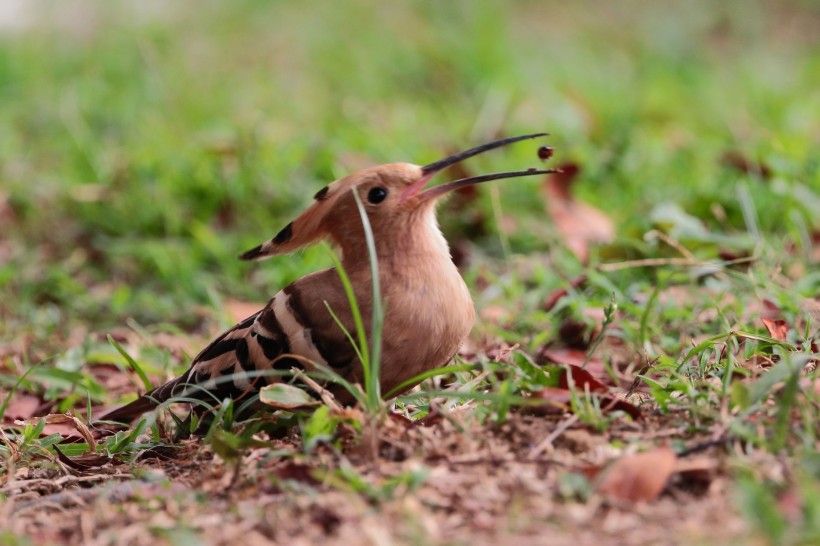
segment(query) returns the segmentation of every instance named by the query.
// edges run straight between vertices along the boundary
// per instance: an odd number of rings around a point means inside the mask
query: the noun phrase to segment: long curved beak
[[[421,192],[424,187],[436,174],[451,166],[481,153],[521,141],[549,135],[547,133],[535,133],[515,137],[511,137],[490,142],[452,155],[422,167],[422,177],[403,192],[400,199],[403,201],[417,194],[422,202],[438,197],[450,191],[469,185],[493,180],[553,173],[555,170],[539,170],[533,168],[526,170],[503,172],[477,176],[461,179],[428,189]]]
[[[419,196],[422,202],[434,199],[444,194],[462,187],[474,184],[500,179],[522,177],[543,174],[549,174],[559,172],[554,169],[538,170],[540,169],[531,168],[526,170],[502,172],[476,176],[460,179],[454,181],[430,188],[420,193]]]

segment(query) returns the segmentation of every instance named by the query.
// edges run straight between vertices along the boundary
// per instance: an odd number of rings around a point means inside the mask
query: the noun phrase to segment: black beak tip
[[[238,257],[241,260],[247,261],[256,259],[258,257],[262,254],[261,250],[263,245],[260,245],[243,253]]]
[[[542,132],[495,140],[455,154],[421,167],[423,175],[430,175],[469,158],[479,154],[524,140],[548,136],[550,133]]]

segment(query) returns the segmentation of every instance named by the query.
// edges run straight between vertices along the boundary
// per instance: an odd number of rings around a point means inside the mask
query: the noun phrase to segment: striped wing
[[[341,329],[335,322],[325,306],[328,287],[333,288],[335,275],[328,280],[322,280],[322,272],[298,281],[281,291],[261,310],[220,335],[197,355],[188,371],[181,376],[149,392],[130,404],[106,414],[102,419],[116,421],[130,421],[159,404],[174,398],[194,398],[214,403],[229,398],[239,400],[257,393],[262,386],[278,381],[278,375],[272,371],[289,371],[293,368],[302,369],[314,362],[329,366],[345,377],[353,376],[357,359],[354,350]],[[343,317],[349,316],[349,307],[333,311]],[[313,285],[324,288],[320,290],[310,289]]]

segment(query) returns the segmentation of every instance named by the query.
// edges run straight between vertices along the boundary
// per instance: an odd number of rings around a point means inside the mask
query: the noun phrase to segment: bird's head
[[[407,163],[391,163],[368,168],[339,179],[314,194],[314,203],[270,240],[240,255],[245,260],[259,259],[291,252],[323,239],[329,239],[341,248],[344,256],[355,253],[350,251],[363,248],[364,240],[361,218],[353,193],[357,194],[366,211],[376,240],[393,240],[398,243],[412,239],[425,220],[432,218],[434,205],[438,198],[458,188],[492,180],[550,173],[555,171],[532,169],[495,173],[460,179],[424,189],[434,176],[448,167],[480,153],[520,141],[547,135],[538,133],[493,141],[447,157],[424,166]]]

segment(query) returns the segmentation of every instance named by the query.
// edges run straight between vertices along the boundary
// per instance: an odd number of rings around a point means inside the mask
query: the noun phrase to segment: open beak
[[[457,180],[421,191],[436,174],[453,165],[481,153],[521,141],[548,135],[548,133],[535,133],[493,141],[452,155],[422,167],[422,177],[403,192],[401,196],[401,202],[418,194],[421,203],[438,197],[448,192],[465,186],[498,179],[519,177],[553,173],[556,170],[541,170],[533,168],[525,170],[494,173],[470,177]]]

